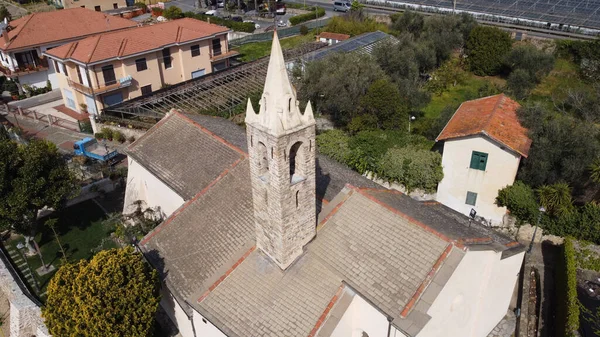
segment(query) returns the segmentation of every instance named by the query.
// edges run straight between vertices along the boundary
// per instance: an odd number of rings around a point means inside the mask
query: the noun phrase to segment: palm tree
[[[57,234],[55,227],[58,219],[56,218],[52,218],[47,220],[46,219],[45,225],[49,227],[53,232],[55,238],[59,246],[61,252],[63,256],[65,262],[67,262],[67,258],[66,254]]]
[[[573,209],[571,190],[567,182],[559,182],[551,185],[542,185],[537,190],[540,205],[544,207],[549,213],[559,216],[569,212]]]

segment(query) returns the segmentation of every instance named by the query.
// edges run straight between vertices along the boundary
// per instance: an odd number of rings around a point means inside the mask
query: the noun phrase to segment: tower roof
[[[254,110],[249,100],[247,107],[245,123],[250,124],[276,136],[282,135],[305,127],[315,123],[312,108],[309,101],[303,115],[300,111],[295,89],[288,78],[287,71],[283,54],[276,30],[274,34],[267,74],[258,114]]]

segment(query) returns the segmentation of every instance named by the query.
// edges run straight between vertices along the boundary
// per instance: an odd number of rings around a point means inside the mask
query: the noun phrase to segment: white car
[[[285,22],[281,20],[280,20],[277,22],[277,26],[280,27],[287,27],[287,22]]]
[[[203,14],[210,16],[214,16],[217,12],[216,10],[210,10],[206,12]]]

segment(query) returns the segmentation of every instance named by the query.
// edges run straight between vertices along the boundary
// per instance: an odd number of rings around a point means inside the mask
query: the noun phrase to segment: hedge
[[[299,15],[291,17],[289,20],[292,26],[294,26],[301,23],[315,19],[319,17],[325,16],[325,11],[322,7],[317,7],[316,10],[309,13]]]
[[[234,21],[221,18],[214,16],[210,16],[202,14],[196,14],[192,12],[185,12],[183,17],[192,18],[207,22],[210,20],[210,23],[225,26],[235,31],[253,33],[255,29],[255,23],[247,23]]]
[[[580,311],[579,302],[577,295],[577,287],[576,256],[575,249],[572,238],[566,237],[562,248],[563,254],[559,261],[558,268],[556,269],[557,275],[556,279],[557,283],[557,298],[558,302],[557,311],[557,318],[559,333],[560,336],[571,337],[578,336]]]

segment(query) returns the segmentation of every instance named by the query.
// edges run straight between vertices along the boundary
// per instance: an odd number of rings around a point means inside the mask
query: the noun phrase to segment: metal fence
[[[279,38],[283,38],[292,36],[300,34],[301,26],[305,26],[309,29],[321,28],[327,25],[330,19],[331,18],[325,18],[325,19],[306,22],[292,27],[287,28],[279,29],[277,31]],[[255,34],[254,34],[240,38],[231,40],[230,43],[233,46],[239,46],[248,43],[270,41],[273,39],[273,31]]]
[[[19,107],[15,109],[10,107],[7,110],[7,105],[0,109],[0,110],[4,111],[15,116],[15,118],[23,117],[35,120],[41,122],[46,123],[50,126],[55,126],[77,132],[82,132],[87,131],[85,126],[83,124],[87,122],[77,121],[73,121],[62,118],[48,114],[45,114],[31,110],[23,109]]]

